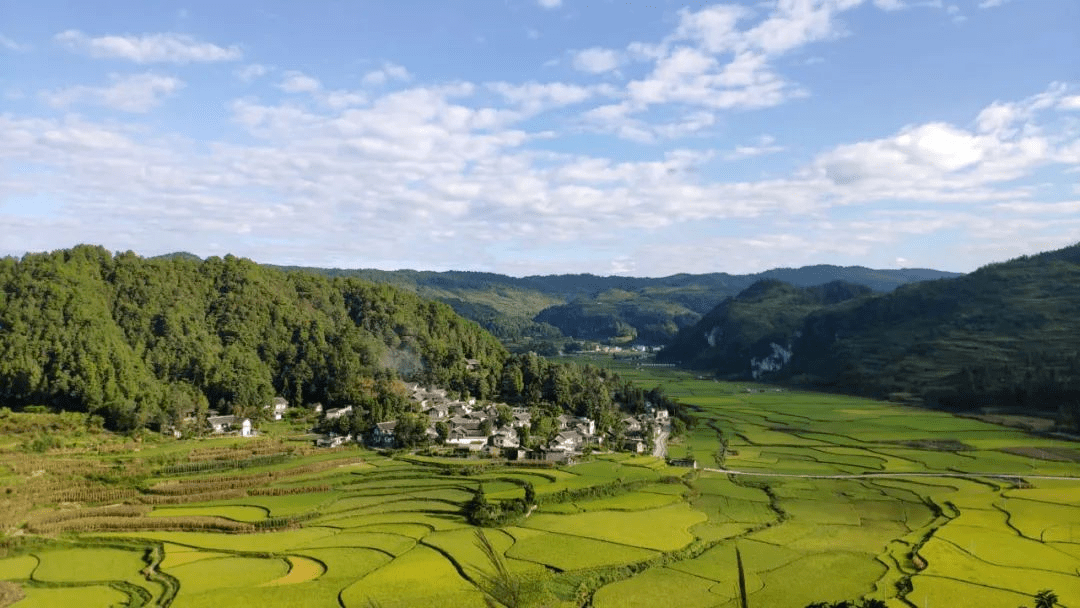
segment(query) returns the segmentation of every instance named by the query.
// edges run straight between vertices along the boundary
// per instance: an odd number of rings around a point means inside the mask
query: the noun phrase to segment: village
[[[659,457],[665,457],[667,438],[671,430],[669,411],[648,404],[642,414],[624,416],[619,422],[619,434],[601,432],[593,419],[563,414],[556,418],[557,432],[550,441],[529,441],[533,421],[530,409],[499,403],[478,404],[475,399],[462,400],[451,398],[446,390],[406,384],[409,398],[429,422],[424,432],[428,445],[447,455],[470,456],[569,463],[586,453],[624,451],[640,454],[650,452]],[[330,448],[353,443],[381,449],[401,448],[397,420],[377,422],[368,432],[355,435],[351,433],[321,432],[315,440],[316,446]],[[212,413],[205,419],[209,432],[214,435],[227,434],[249,437],[259,435],[251,418]],[[325,410],[319,404],[314,409],[319,417],[315,429],[324,429],[334,421],[353,414],[353,406]],[[282,420],[290,408],[286,399],[278,396],[264,408],[267,419]]]

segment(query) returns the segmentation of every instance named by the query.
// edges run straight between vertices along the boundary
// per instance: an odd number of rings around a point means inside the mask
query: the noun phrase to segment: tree
[[[450,428],[448,424],[444,421],[438,421],[435,425],[436,438],[439,444],[445,444],[449,434]]]
[[[1041,590],[1034,595],[1035,602],[1035,608],[1053,608],[1058,602],[1058,597],[1052,590]]]
[[[482,531],[477,529],[475,544],[487,560],[489,569],[485,571],[475,567],[468,567],[477,585],[484,593],[485,604],[490,608],[527,608],[546,605],[553,599],[546,587],[545,577],[522,573],[514,573],[510,571],[503,557]]]

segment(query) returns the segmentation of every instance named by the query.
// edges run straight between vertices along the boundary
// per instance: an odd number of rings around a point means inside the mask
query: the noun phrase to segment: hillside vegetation
[[[511,356],[489,332],[455,314],[449,306],[388,285],[348,277],[330,278],[303,272],[282,272],[231,256],[201,260],[182,255],[146,260],[130,252],[114,255],[99,247],[81,246],[68,250],[0,259],[0,404],[17,410],[32,406],[90,414],[112,429],[160,428],[181,423],[190,416],[200,419],[210,407],[252,418],[277,394],[297,405],[360,406],[365,424],[394,418],[410,407],[399,380],[408,379],[481,399],[503,398],[517,404],[586,410],[600,421],[617,419],[611,401],[612,387],[597,371],[552,364],[534,356]]]
[[[437,272],[323,269],[315,268],[286,268],[336,277],[359,277],[373,282],[390,284],[448,304],[463,316],[476,321],[511,347],[537,348],[537,343],[571,338],[602,341],[633,341],[640,344],[661,345],[668,343],[681,329],[692,325],[721,301],[764,279],[777,279],[799,286],[813,286],[841,280],[865,286],[875,291],[886,292],[908,283],[958,275],[952,273],[922,269],[876,270],[866,268],[819,265],[795,269],[782,268],[749,275],[711,274],[679,274],[661,278],[641,278],[584,274],[517,277],[481,272]]]
[[[910,393],[929,402],[961,409],[989,406],[1011,406],[1060,412],[1072,426],[1076,424],[1076,409],[1080,399],[1080,301],[1080,250],[1078,246],[990,265],[962,277],[903,286],[888,294],[867,295],[842,301],[815,300],[808,291],[776,285],[759,285],[723,303],[700,323],[684,331],[662,357],[727,376],[794,381],[845,392],[883,396],[892,393]],[[752,361],[770,357],[772,365],[754,365]]]

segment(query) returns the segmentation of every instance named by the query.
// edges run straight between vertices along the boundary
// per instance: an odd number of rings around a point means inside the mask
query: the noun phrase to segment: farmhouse
[[[371,444],[380,447],[394,447],[396,440],[395,430],[397,425],[397,421],[378,422],[371,431]]]
[[[211,416],[206,419],[211,428],[211,432],[215,434],[222,434],[239,431],[240,436],[247,437],[254,436],[254,433],[251,420],[247,418],[238,419],[236,416],[230,415],[224,416]]]
[[[325,418],[328,420],[336,419],[351,413],[353,409],[352,405],[346,407],[330,409],[326,410],[325,414]]]
[[[331,432],[326,435],[320,436],[316,441],[316,447],[338,447],[352,440],[352,435],[341,435]]]
[[[274,398],[272,402],[263,408],[270,411],[270,414],[273,420],[282,420],[288,408],[288,404],[287,400],[279,396]]]

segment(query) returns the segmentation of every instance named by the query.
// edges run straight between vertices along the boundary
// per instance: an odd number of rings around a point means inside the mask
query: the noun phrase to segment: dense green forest
[[[878,270],[865,268],[821,265],[793,269],[783,268],[747,275],[733,275],[725,273],[679,274],[661,278],[620,277],[584,274],[513,277],[491,273],[454,271],[450,272],[358,270],[282,267],[333,277],[354,277],[395,286],[451,305],[460,315],[478,322],[514,350],[538,350],[571,338],[602,341],[618,341],[660,346],[668,343],[680,329],[691,326],[726,297],[733,296],[762,279],[777,279],[798,286],[815,286],[842,279],[883,293],[908,283],[959,275],[952,273],[922,269]]]
[[[774,356],[773,343],[789,351],[792,340],[809,313],[856,298],[869,296],[874,292],[868,287],[837,281],[814,287],[798,287],[773,279],[765,279],[753,285],[734,297],[727,298],[692,327],[680,332],[672,342],[659,353],[658,359],[663,362],[676,363],[693,368],[723,370],[723,374],[739,378],[751,378],[761,373],[753,363]]]
[[[962,277],[905,285],[888,294],[865,294],[852,298],[815,298],[811,291],[765,283],[723,303],[700,323],[682,332],[661,357],[732,377],[751,377],[756,370],[761,379],[794,382],[837,391],[876,396],[905,393],[929,403],[960,410],[994,406],[1058,412],[1066,425],[1080,429],[1080,315],[1080,244],[1064,249],[990,265]],[[775,365],[760,365],[769,356]]]
[[[412,380],[482,399],[505,398],[515,403],[585,412],[605,420],[614,419],[612,395],[616,379],[602,370],[551,364],[533,355],[511,356],[497,340],[475,323],[459,317],[449,306],[394,287],[350,277],[330,278],[307,272],[284,272],[231,256],[201,260],[187,256],[144,259],[130,252],[113,255],[101,247],[81,246],[66,250],[0,260],[0,405],[18,409],[33,405],[99,416],[113,429],[160,428],[212,409],[258,417],[274,395],[282,395],[295,405],[360,406],[365,424],[398,416],[409,407],[400,380]]]

